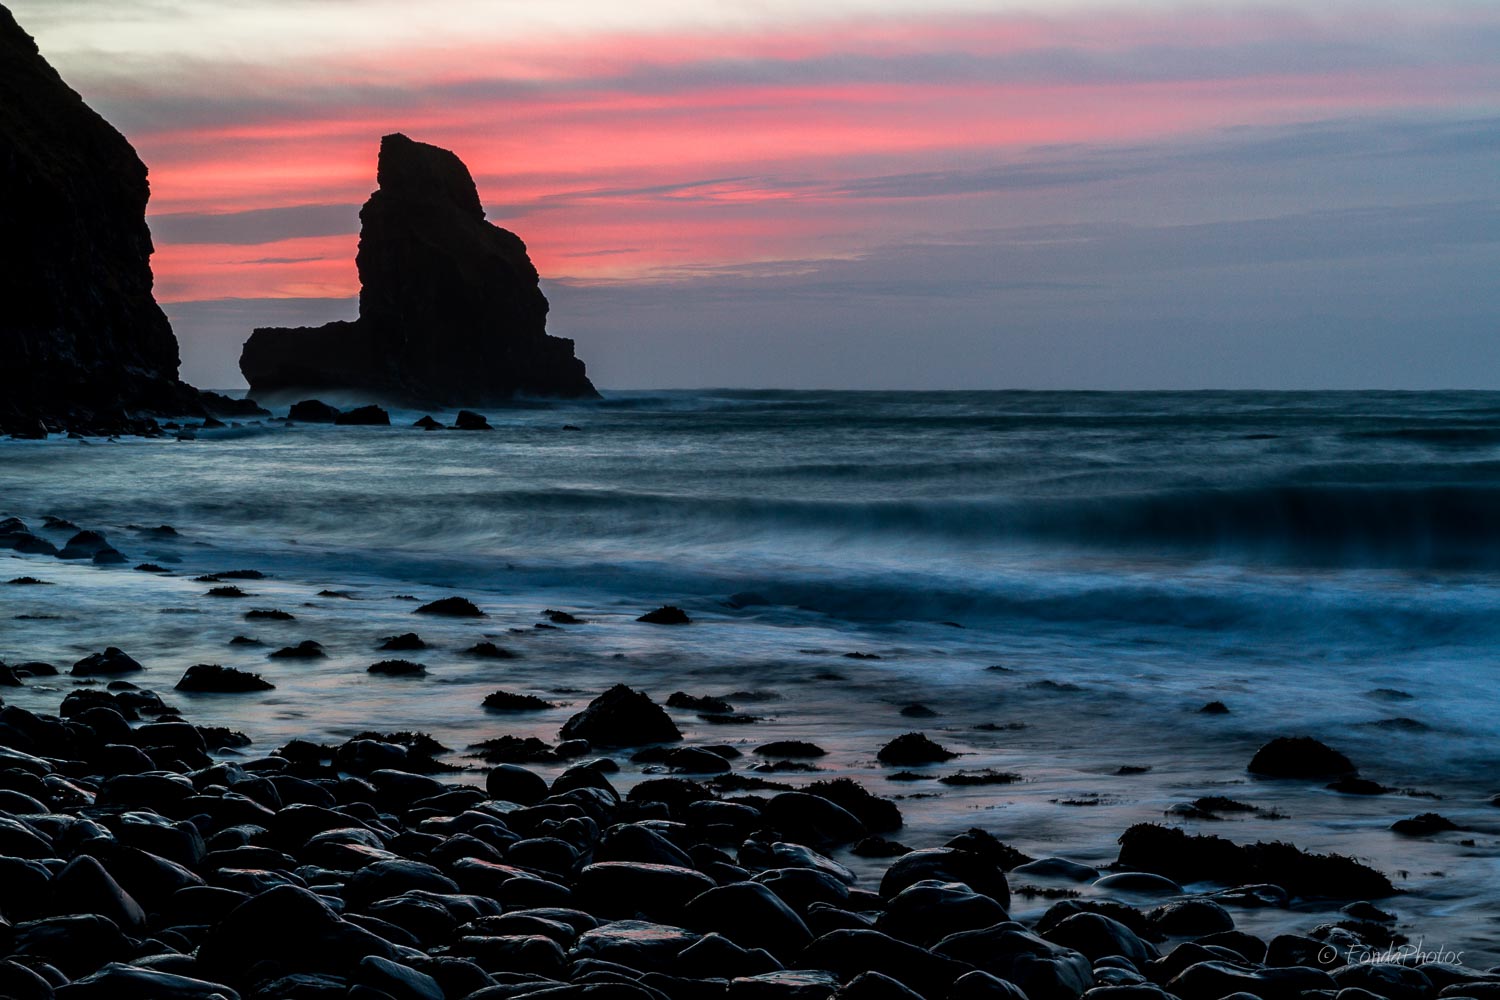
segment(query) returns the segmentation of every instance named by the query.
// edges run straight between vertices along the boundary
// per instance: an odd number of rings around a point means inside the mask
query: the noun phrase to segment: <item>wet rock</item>
[[[533,695],[516,693],[500,690],[487,695],[482,702],[483,707],[493,711],[508,712],[537,711],[555,708],[556,705]]]
[[[901,735],[884,746],[877,754],[877,758],[881,763],[898,766],[913,766],[932,763],[939,763],[952,759],[959,755],[934,742],[922,733],[914,732]]]
[[[470,410],[459,410],[451,429],[468,431],[493,429],[485,416]]]
[[[895,979],[877,972],[866,972],[857,976],[842,986],[834,995],[837,1000],[921,1000],[920,996]]]
[[[960,883],[921,881],[907,887],[890,899],[876,926],[880,931],[909,942],[926,947],[951,934],[990,926],[1010,919],[1005,908],[993,898],[973,892],[969,887]]]
[[[1279,737],[1259,748],[1247,768],[1253,774],[1269,777],[1292,778],[1328,778],[1355,774],[1356,768],[1345,755],[1310,737]]]
[[[425,431],[434,431],[444,429],[444,425],[430,415],[425,415],[413,423],[413,427],[422,429]]]
[[[445,994],[438,981],[431,976],[405,965],[375,956],[368,956],[360,961],[352,977],[355,984],[377,991],[394,1000],[445,1000]]]
[[[465,597],[452,596],[421,605],[414,613],[454,617],[483,617],[485,613]]]
[[[1200,937],[1234,929],[1234,919],[1222,905],[1208,899],[1186,899],[1167,903],[1150,911],[1146,917],[1154,930],[1162,935]]]
[[[92,654],[74,663],[70,672],[74,676],[105,676],[136,672],[143,670],[142,665],[117,647],[111,646],[101,652]]]
[[[1337,990],[1337,983],[1326,973],[1317,969],[1301,967],[1251,969],[1220,961],[1204,961],[1187,967],[1167,984],[1167,990],[1184,1000],[1217,1000],[1235,993],[1249,993],[1263,1000],[1294,1000],[1309,990]]]
[[[1198,709],[1198,714],[1217,715],[1230,714],[1230,710],[1223,701],[1216,700],[1205,703],[1202,707]]]
[[[385,637],[377,648],[381,651],[413,651],[427,648],[427,644],[415,633],[409,633]]]
[[[372,404],[366,404],[341,413],[334,419],[334,424],[342,426],[388,426],[390,422],[388,412],[382,407]]]
[[[611,917],[631,917],[640,913],[652,919],[674,921],[679,918],[687,902],[698,895],[715,887],[711,878],[690,869],[630,862],[600,862],[584,867],[579,873],[574,885],[590,912]]]
[[[1330,973],[1342,996],[1351,991],[1358,991],[1387,1000],[1428,1000],[1436,991],[1433,982],[1422,969],[1410,968],[1391,962],[1368,962],[1352,962]],[[1348,995],[1343,1000],[1352,1000]]]
[[[669,625],[683,625],[691,623],[691,619],[680,607],[664,605],[637,618],[637,621],[654,624]]]
[[[1139,966],[1157,957],[1154,949],[1144,942],[1126,925],[1100,913],[1092,912],[1079,912],[1067,917],[1045,932],[1044,936],[1047,940],[1081,953],[1092,962],[1111,956],[1124,957]]]
[[[51,917],[18,923],[12,930],[8,956],[25,962],[42,961],[55,966],[71,978],[87,975],[106,963],[123,961],[132,954],[134,947],[118,926],[105,917],[93,914]]]
[[[1061,858],[1043,858],[1020,865],[1012,869],[1013,874],[1035,877],[1060,878],[1080,882],[1098,879],[1099,872],[1094,868]]]
[[[832,971],[840,980],[847,981],[864,972],[878,972],[890,977],[925,997],[942,996],[954,980],[971,969],[971,964],[929,951],[874,930],[834,930],[814,940],[801,955],[800,965]]]
[[[826,751],[815,744],[803,741],[787,740],[763,744],[755,748],[754,752],[759,755],[770,757],[803,758],[812,758],[826,756]]]
[[[1460,830],[1461,828],[1446,818],[1436,813],[1424,813],[1413,817],[1399,820],[1392,824],[1390,829],[1398,834],[1415,837],[1430,836],[1440,833]]]
[[[961,883],[975,891],[993,899],[1004,909],[1009,909],[1010,893],[1005,873],[992,861],[970,851],[951,848],[931,848],[912,852],[895,861],[882,877],[879,890],[881,896],[889,900],[908,887],[918,882]]]
[[[13,1000],[54,1000],[53,984],[38,973],[17,961],[0,961],[0,995]]]
[[[1148,872],[1120,872],[1104,876],[1093,883],[1096,888],[1113,891],[1160,894],[1177,894],[1183,891],[1182,887],[1176,882],[1164,876]]]
[[[801,792],[784,792],[772,797],[763,808],[763,815],[791,840],[813,844],[846,844],[866,836],[866,827],[851,813],[834,803],[822,797]]]
[[[581,934],[570,954],[575,962],[589,960],[613,963],[629,969],[641,971],[666,971],[672,969],[683,951],[698,940],[701,935],[680,927],[635,920],[619,920],[601,924]]]
[[[492,642],[482,641],[464,651],[468,655],[488,659],[516,659],[516,653],[498,646]]]
[[[1000,924],[993,927],[950,935],[932,948],[933,953],[973,965],[983,971],[1014,984],[1031,1000],[1077,1000],[1093,983],[1092,967],[1087,958],[1074,950],[1057,945],[1027,931],[1016,924]]]
[[[702,979],[709,978],[731,978],[756,975],[781,970],[783,966],[767,950],[746,948],[717,933],[708,933],[679,953],[674,964],[674,970],[681,975]]]
[[[645,694],[619,684],[593,700],[587,708],[572,717],[560,730],[562,739],[585,739],[596,746],[638,746],[651,743],[675,742],[683,738],[668,714]]]
[[[197,953],[198,964],[209,977],[222,976],[232,982],[243,980],[251,967],[266,960],[289,973],[330,973],[346,975],[369,955],[395,961],[398,949],[378,936],[339,917],[321,897],[296,885],[279,885],[265,890],[240,906],[205,934]]]
[[[67,560],[92,559],[96,553],[111,548],[105,536],[98,532],[90,530],[81,531],[70,537],[62,549],[57,555],[58,558]]]
[[[535,772],[512,764],[501,764],[490,771],[486,778],[486,789],[491,798],[527,805],[531,805],[541,801],[550,794],[546,780]]]
[[[1013,984],[982,971],[975,970],[959,977],[950,988],[946,1000],[1029,1000],[1023,992]]]
[[[276,686],[264,680],[259,674],[213,664],[200,664],[189,667],[174,687],[175,690],[195,692],[236,693],[272,690]]]
[[[367,667],[367,673],[376,675],[391,676],[409,676],[424,675],[426,671],[426,665],[403,659],[391,659],[377,662]]]
[[[283,647],[268,654],[271,659],[314,659],[325,658],[326,654],[321,644],[313,640],[304,640],[293,646]]]
[[[717,933],[747,949],[763,949],[785,962],[795,958],[814,938],[803,919],[784,901],[763,884],[747,881],[707,889],[690,900],[684,910],[684,924],[696,931]]]
[[[855,816],[868,830],[878,833],[888,833],[900,829],[903,824],[902,815],[895,802],[875,795],[857,781],[846,777],[832,780],[816,781],[804,787],[803,792],[829,800]]]
[[[316,399],[310,399],[297,402],[291,405],[288,415],[288,419],[295,422],[314,423],[332,423],[342,414],[339,409]]]
[[[787,970],[746,977],[739,977],[729,981],[726,994],[727,1000],[828,1000],[837,986],[837,980],[828,973],[820,970]]]
[[[730,703],[721,699],[709,696],[693,696],[681,691],[671,693],[666,702],[668,707],[692,711],[715,713],[729,713],[735,711]]]
[[[290,613],[277,609],[254,609],[245,613],[244,618],[248,620],[263,620],[286,621],[295,620],[295,616]]]
[[[238,1000],[239,994],[227,986],[155,969],[149,969],[118,963],[111,963],[103,968],[58,990],[55,996],[60,1000]]]

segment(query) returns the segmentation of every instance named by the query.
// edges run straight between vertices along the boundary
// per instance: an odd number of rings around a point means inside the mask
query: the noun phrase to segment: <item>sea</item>
[[[7,704],[55,712],[74,659],[114,644],[148,666],[136,683],[157,688],[194,721],[243,730],[263,753],[295,737],[334,743],[363,730],[422,729],[452,748],[451,762],[478,768],[465,747],[507,733],[556,741],[559,725],[610,684],[623,681],[663,702],[674,691],[725,697],[748,722],[725,724],[674,711],[689,743],[735,745],[747,774],[765,741],[803,738],[827,749],[815,772],[765,775],[790,784],[847,776],[899,801],[907,823],[893,838],[923,848],[977,826],[1030,854],[1106,866],[1131,823],[1161,822],[1242,842],[1274,839],[1355,856],[1392,876],[1403,934],[1483,968],[1500,957],[1500,683],[1500,394],[1452,392],[856,392],[700,390],[606,393],[603,401],[490,409],[491,432],[417,431],[418,412],[393,411],[390,428],[247,422],[178,439],[0,442],[0,512],[39,528],[44,514],[104,532],[129,562],[110,568],[0,552],[0,580],[35,575],[53,587],[0,586],[0,661],[54,661],[65,673],[1,691]],[[1245,767],[1261,743],[1291,734],[1313,736],[1346,753],[1387,795],[1347,796],[1316,782],[1255,779]],[[277,688],[260,695],[192,695],[168,690],[185,667],[206,661],[258,671]],[[902,782],[875,758],[885,741],[918,730],[961,755]],[[1337,904],[1303,902],[1288,910],[1236,911],[1240,927],[1259,933],[1304,932],[1338,919]],[[381,637],[411,631],[427,640],[425,677],[370,676]],[[461,621],[413,615],[415,603],[456,594],[471,598],[488,616]],[[240,584],[247,598],[212,598],[194,576],[241,569],[267,574]],[[1391,832],[1394,820],[1437,811],[1462,829],[1418,839]],[[499,715],[480,706],[497,689],[546,698],[555,709]],[[1194,817],[1183,805],[1210,794],[1241,800],[1258,811]],[[267,651],[309,638],[324,644],[326,660],[274,660]],[[635,618],[665,603],[686,609],[692,625],[660,627]],[[1016,774],[1011,784],[946,785],[937,777],[990,770]],[[476,660],[460,652],[484,638],[518,654],[509,661]],[[622,752],[618,788],[654,775]],[[294,621],[245,621],[249,608],[282,608]],[[836,852],[868,881],[880,863]],[[1048,899],[1020,896],[1017,915],[1040,913]],[[1089,884],[1034,880],[1039,887],[1097,893]],[[545,628],[556,609],[583,622]]]

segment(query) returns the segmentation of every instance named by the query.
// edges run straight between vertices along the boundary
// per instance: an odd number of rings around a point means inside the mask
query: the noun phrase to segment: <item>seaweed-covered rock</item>
[[[583,711],[574,715],[561,729],[560,736],[565,740],[584,739],[597,746],[638,746],[652,743],[675,742],[683,737],[666,711],[644,694],[620,683],[593,700]]]
[[[271,690],[276,686],[266,681],[258,674],[213,664],[200,664],[189,667],[175,686],[175,690],[194,692],[238,693]]]

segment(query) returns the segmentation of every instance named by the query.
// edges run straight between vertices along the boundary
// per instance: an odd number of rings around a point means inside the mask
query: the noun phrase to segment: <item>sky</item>
[[[473,170],[489,218],[526,240],[552,305],[549,332],[571,337],[600,387],[973,388],[1500,388],[1500,5],[1490,0],[988,0],[556,0],[8,0],[12,11],[69,83],[129,138],[150,168],[156,289],[181,342],[184,378],[203,387],[242,387],[236,357],[251,328],[354,318],[359,207],[372,189],[379,136],[395,131],[454,150]]]

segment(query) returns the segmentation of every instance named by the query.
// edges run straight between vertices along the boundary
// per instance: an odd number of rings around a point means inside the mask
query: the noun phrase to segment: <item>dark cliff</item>
[[[203,411],[197,392],[178,380],[178,347],[167,318],[154,300],[150,256],[154,248],[144,215],[149,193],[146,168],[127,140],[67,86],[6,8],[0,5],[0,428],[21,433],[36,432],[40,422],[54,429],[125,431],[146,428],[139,413],[195,414]]]
[[[298,329],[257,328],[245,345],[239,365],[256,399],[281,399],[344,391],[427,406],[490,405],[520,396],[596,397],[582,361],[573,356],[573,342],[545,333],[548,304],[523,242],[514,234],[486,221],[473,178],[459,157],[448,151],[395,134],[382,138],[378,167],[378,188],[364,205],[357,265],[362,287],[359,320]]]

